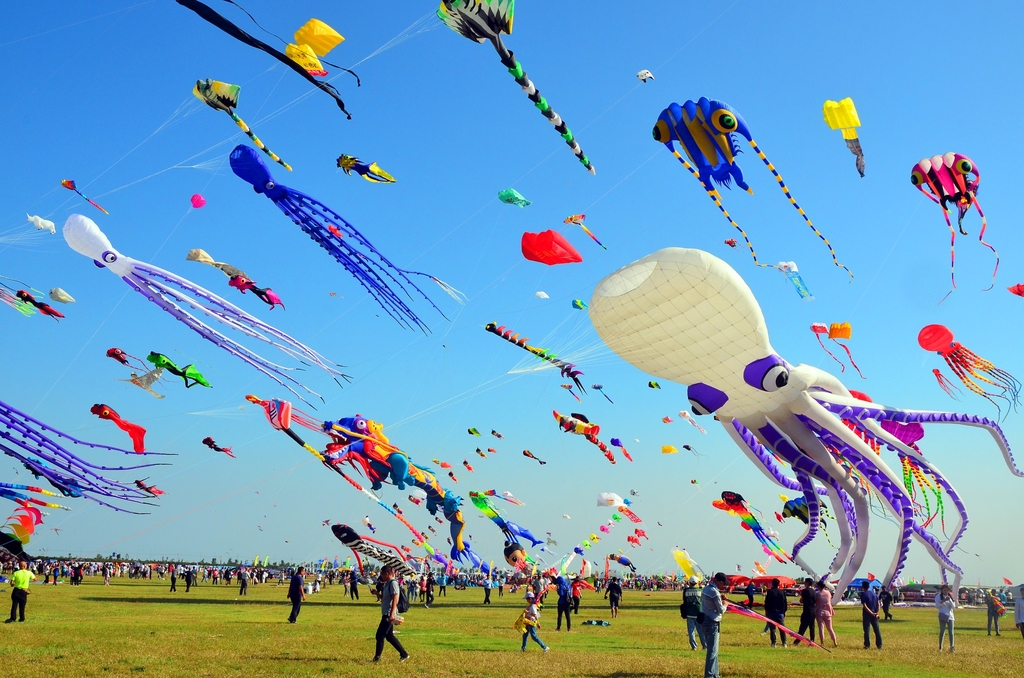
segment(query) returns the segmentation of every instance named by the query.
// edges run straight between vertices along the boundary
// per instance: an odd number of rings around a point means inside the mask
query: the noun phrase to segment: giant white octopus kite
[[[283,332],[265,323],[210,291],[168,271],[130,258],[115,250],[107,237],[90,218],[73,213],[63,227],[64,238],[72,249],[94,261],[97,266],[106,267],[132,288],[204,338],[237,357],[278,383],[309,404],[292,386],[298,387],[310,394],[320,396],[286,373],[294,369],[273,363],[207,325],[187,310],[186,306],[218,321],[250,337],[270,344],[297,360],[319,367],[334,377],[349,379],[325,358]]]
[[[739,447],[771,480],[792,491],[802,492],[810,511],[807,530],[792,550],[793,561],[814,577],[840,573],[838,590],[843,591],[860,569],[867,549],[872,492],[901,525],[897,549],[883,581],[887,587],[903,569],[912,537],[921,542],[939,566],[944,582],[950,572],[956,589],[963,572],[949,557],[963,533],[968,517],[955,488],[925,458],[915,443],[923,436],[923,424],[960,424],[984,429],[992,435],[1013,475],[1024,477],[1015,464],[1007,441],[996,422],[975,415],[896,409],[864,400],[863,394],[852,394],[837,378],[812,366],[790,364],[773,351],[760,307],[744,280],[726,263],[708,253],[696,249],[668,248],[647,256],[604,278],[597,286],[589,306],[590,318],[603,341],[625,360],[653,376],[686,384],[694,414],[714,414]],[[878,453],[882,446],[896,453],[901,460],[931,477],[948,495],[958,512],[958,523],[943,544],[926,530],[928,523],[910,489]],[[827,572],[819,572],[798,555],[820,529],[821,497],[827,497],[835,510],[842,543]],[[775,460],[788,462],[795,477],[787,476]]]

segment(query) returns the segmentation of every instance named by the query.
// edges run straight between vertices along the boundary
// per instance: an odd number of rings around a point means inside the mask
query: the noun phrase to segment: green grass
[[[585,676],[599,678],[634,676],[702,676],[703,652],[690,652],[678,610],[679,593],[626,594],[620,617],[608,628],[579,626],[578,621],[592,618],[610,620],[603,599],[588,592],[571,634],[556,633],[554,604],[545,608],[540,635],[552,650],[544,656],[532,642],[526,655],[518,653],[520,638],[509,629],[522,606],[522,597],[492,593],[493,606],[481,606],[482,590],[452,591],[429,611],[414,603],[399,634],[413,659],[399,666],[396,653],[388,645],[381,665],[370,664],[379,609],[362,586],[363,600],[356,604],[342,597],[340,587],[330,587],[308,600],[296,625],[287,624],[286,588],[272,584],[250,587],[249,598],[238,600],[236,587],[202,585],[185,595],[183,583],[172,595],[166,582],[117,579],[107,588],[99,578],[89,578],[81,587],[33,585],[26,623],[3,625],[0,658],[9,676],[245,676],[249,678],[349,675],[396,676]],[[1010,622],[1004,626],[1002,637],[986,636],[984,610],[957,610],[957,653],[937,653],[937,617],[932,609],[895,609],[896,620],[883,624],[884,650],[863,651],[859,610],[839,607],[834,623],[841,646],[830,655],[810,648],[771,649],[757,622],[729,614],[724,620],[721,655],[723,677],[827,676],[911,678],[922,676],[1021,676],[1024,665],[1024,641]]]

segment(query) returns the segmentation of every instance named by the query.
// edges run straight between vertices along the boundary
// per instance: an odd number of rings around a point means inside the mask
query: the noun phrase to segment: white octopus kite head
[[[589,308],[590,319],[602,340],[625,360],[649,374],[688,385],[688,395],[695,414],[719,413],[733,418],[771,410],[795,398],[805,385],[790,382],[791,367],[772,349],[762,311],[746,283],[727,263],[704,251],[682,248],[667,248],[647,256],[605,277],[596,287]]]
[[[66,241],[71,248],[82,255],[92,259],[98,265],[106,267],[116,274],[122,277],[129,274],[131,269],[131,260],[118,252],[112,245],[107,237],[93,220],[83,215],[73,213],[67,220],[63,228],[63,234]]]

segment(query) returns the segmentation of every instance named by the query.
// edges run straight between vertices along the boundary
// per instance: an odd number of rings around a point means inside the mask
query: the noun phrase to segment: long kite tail
[[[499,36],[494,36],[491,41],[498,53],[502,63],[534,104],[554,127],[578,159],[591,174],[596,175],[596,170],[575,139],[574,135],[563,120],[550,106],[529,78],[519,62],[515,59],[514,54],[505,47]]]
[[[292,171],[292,167],[284,161],[275,153],[265,146],[263,142],[259,139],[242,119],[236,113],[228,113],[236,124],[250,139],[254,144],[258,148],[268,155],[269,157],[289,171]]]
[[[977,209],[982,220],[982,223],[979,235],[979,242],[992,251],[995,256],[996,260],[995,266],[992,277],[992,283],[989,288],[987,288],[983,291],[989,291],[993,288],[1000,261],[999,255],[996,249],[990,244],[983,239],[987,228],[987,220],[980,205],[975,195],[974,200],[974,204]]]
[[[859,368],[853,359],[852,354],[849,348],[845,345],[840,342],[833,339],[833,341],[843,348],[846,353],[851,361],[852,366],[854,367],[862,379],[866,379],[861,372]],[[820,343],[820,336],[819,341]]]
[[[847,272],[852,280],[854,276],[852,272],[845,265],[840,263],[832,246],[827,238],[815,227],[802,208],[798,205],[781,176],[754,140],[749,140],[749,143],[766,166],[770,170],[784,194],[790,202],[804,219],[807,224],[813,231],[824,243],[828,248],[831,255],[836,266],[841,268]]]
[[[675,149],[670,149],[673,154],[681,163],[701,184],[708,196],[712,200],[732,226],[741,234],[750,252],[756,266],[762,267],[773,268],[771,265],[760,263],[752,244],[749,238],[745,232],[735,221],[721,203],[720,199],[720,195],[716,189],[708,187],[694,167]]]

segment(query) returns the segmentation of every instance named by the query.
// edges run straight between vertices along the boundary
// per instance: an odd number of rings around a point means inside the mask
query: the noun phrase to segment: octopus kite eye
[[[778,355],[772,355],[748,364],[744,371],[744,381],[749,385],[760,390],[768,392],[775,392],[786,386],[789,379],[789,367]]]
[[[693,413],[699,415],[706,415],[711,414],[725,405],[728,400],[728,396],[723,392],[709,385],[701,383],[692,384],[688,387],[687,394]]]
[[[667,143],[671,138],[670,130],[666,121],[659,119],[653,129],[652,134],[654,140],[663,143]]]
[[[914,170],[911,174],[911,181],[912,185],[917,186],[922,186],[925,182],[925,178],[922,172],[918,170]]]
[[[264,189],[269,191],[270,190],[274,189],[276,185],[273,181],[267,181],[265,184]]]
[[[954,165],[957,171],[965,175],[971,173],[974,169],[972,162],[966,159],[960,159]]]
[[[715,127],[720,131],[724,133],[730,133],[736,131],[737,127],[737,121],[735,115],[729,111],[724,109],[720,109],[712,114],[712,121]]]
[[[101,255],[101,259],[107,264],[112,264],[118,260],[117,254],[111,251],[106,251]]]

